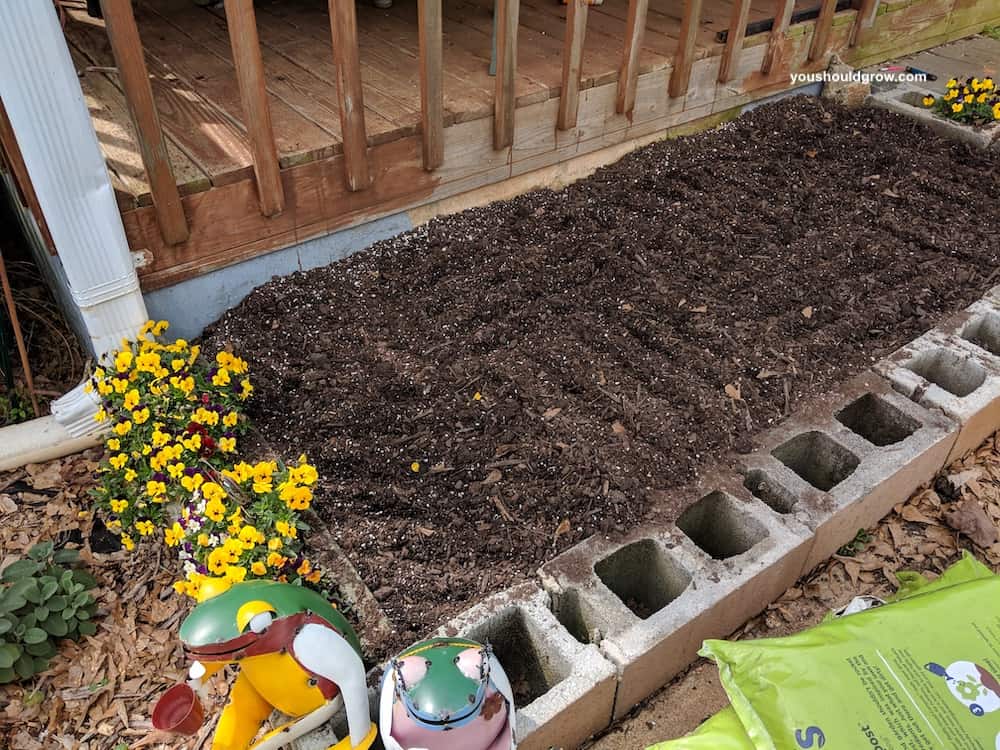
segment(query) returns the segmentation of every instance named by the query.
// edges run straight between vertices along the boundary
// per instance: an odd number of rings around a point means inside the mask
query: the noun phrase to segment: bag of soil
[[[748,736],[738,713],[730,706],[707,720],[694,733],[678,739],[656,744],[646,750],[758,750]],[[916,572],[900,572],[896,575],[901,585],[895,595],[888,600],[889,604],[902,601],[918,595],[930,594],[950,587],[993,577],[992,571],[966,552],[962,560],[952,565],[936,579],[931,580]],[[800,743],[796,737],[795,750],[811,747],[807,744],[810,738],[802,734]],[[824,747],[826,735],[823,735],[824,745],[819,744],[820,735],[814,735],[815,747]],[[835,619],[830,615],[825,622]],[[885,746],[885,750],[890,750],[890,746]]]
[[[794,636],[750,642],[707,641],[700,654],[714,660],[733,706],[755,750],[808,750],[812,748],[870,748],[878,750],[1000,750],[1000,577],[984,575],[984,567],[966,558],[952,577],[924,584],[904,576],[904,598],[895,603],[826,622]],[[956,578],[966,581],[948,586]]]

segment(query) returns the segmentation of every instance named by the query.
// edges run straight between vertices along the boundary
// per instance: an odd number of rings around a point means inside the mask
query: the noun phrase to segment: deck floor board
[[[173,169],[183,192],[189,193],[234,183],[252,176],[252,162],[223,10],[197,7],[192,0],[137,0],[136,15]],[[327,0],[257,0],[255,5],[276,142],[283,167],[342,153],[342,135]],[[417,0],[396,0],[392,8],[379,9],[364,1],[357,6],[366,127],[370,145],[383,144],[420,131],[419,45],[417,30]],[[445,0],[443,7],[445,124],[492,117],[495,80],[490,74],[494,0]],[[515,91],[519,108],[559,96],[566,9],[559,0],[521,0]],[[106,158],[120,188],[141,206],[149,201],[149,190],[125,103],[113,73],[88,74],[84,86]],[[606,0],[589,12],[581,74],[582,89],[613,82],[619,75],[629,0]],[[683,0],[651,0],[640,58],[642,73],[669,67],[678,46]],[[102,21],[87,16],[83,0],[59,0],[70,12],[66,32],[80,66],[114,67]],[[700,59],[721,49],[714,35],[728,26],[733,0],[704,0],[695,56]],[[754,0],[750,20],[761,20],[773,14],[773,0]],[[797,8],[814,6],[819,0],[798,0]]]

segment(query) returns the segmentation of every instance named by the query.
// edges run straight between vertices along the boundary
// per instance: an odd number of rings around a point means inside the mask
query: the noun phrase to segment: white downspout
[[[86,324],[92,349],[99,358],[116,348],[123,337],[132,337],[148,317],[112,187],[63,33],[52,0],[0,0],[0,94],[75,300]],[[97,441],[93,418],[98,402],[96,396],[84,393],[81,384],[51,404],[52,416],[0,430],[0,469],[67,454]]]

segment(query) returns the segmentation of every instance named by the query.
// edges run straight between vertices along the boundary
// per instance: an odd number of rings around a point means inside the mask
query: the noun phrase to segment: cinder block
[[[801,573],[807,573],[855,536],[858,530],[873,526],[923,483],[929,481],[945,464],[957,437],[958,425],[939,412],[926,410],[895,392],[888,382],[871,372],[852,379],[836,391],[810,404],[800,417],[791,419],[756,439],[758,450],[740,459],[745,488],[777,512],[791,516],[814,532],[814,543]]]
[[[929,409],[938,409],[961,425],[958,437],[947,458],[946,463],[956,460],[977,447],[1000,427],[1000,360],[992,350],[1000,351],[1000,311],[988,296],[961,313],[950,318],[936,329],[915,340],[876,365],[875,369],[891,381],[897,391]]]
[[[461,636],[491,643],[514,688],[528,691],[528,701],[523,705],[517,705],[517,723],[516,736],[519,750],[571,750],[610,725],[617,683],[615,667],[603,657],[596,646],[581,643],[574,639],[552,613],[548,594],[532,582],[502,592],[463,613],[439,631],[440,635]]]
[[[686,496],[696,500],[671,524],[639,527],[620,540],[595,535],[541,568],[542,585],[550,592],[555,615],[580,642],[600,643],[602,652],[618,667],[619,683],[614,714],[617,719],[692,663],[704,639],[727,636],[749,618],[760,612],[798,578],[811,546],[811,533],[792,518],[783,518],[749,495],[735,474],[700,483]]]

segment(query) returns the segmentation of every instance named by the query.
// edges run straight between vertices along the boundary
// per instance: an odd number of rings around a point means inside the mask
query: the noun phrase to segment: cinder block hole
[[[859,458],[825,434],[817,430],[798,435],[772,451],[772,455],[811,485],[823,491],[829,491],[853,474],[859,464]]]
[[[982,366],[967,357],[945,349],[938,349],[922,353],[905,363],[907,368],[929,381],[958,397],[963,397],[972,393],[982,385],[986,377],[986,371]]]
[[[537,625],[519,607],[508,607],[462,634],[477,641],[490,643],[512,685],[516,707],[522,708],[548,692],[570,675],[572,666],[546,641]]]
[[[716,491],[702,498],[687,509],[676,522],[677,527],[700,548],[714,559],[723,560],[743,554],[767,538],[770,533],[762,523],[740,507],[738,502],[724,492]]]
[[[642,539],[623,547],[595,564],[594,569],[596,574],[607,587],[640,619],[645,619],[664,608],[680,596],[691,583],[691,574],[679,564],[651,539]]]
[[[963,338],[996,356],[1000,356],[1000,315],[992,313],[987,313],[976,317],[966,324],[961,333]]]
[[[553,597],[552,610],[557,619],[576,640],[583,644],[593,643],[597,641],[595,628],[591,626],[592,617],[580,597],[578,591],[570,588]]]
[[[875,394],[869,393],[856,400],[836,414],[836,419],[851,430],[876,446],[886,446],[895,444],[910,436],[920,427],[920,423]]]
[[[798,501],[797,497],[791,492],[779,485],[762,470],[751,470],[745,476],[744,486],[756,497],[780,514],[787,514],[793,511]]]

